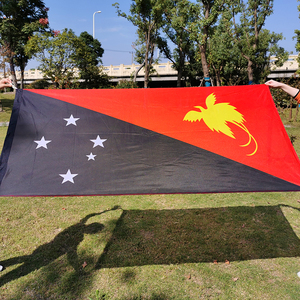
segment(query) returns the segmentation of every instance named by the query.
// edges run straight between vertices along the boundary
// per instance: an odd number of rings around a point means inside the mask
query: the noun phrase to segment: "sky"
[[[66,28],[72,29],[78,36],[83,30],[93,35],[93,14],[97,11],[101,11],[101,13],[96,13],[94,18],[95,24],[95,36],[101,43],[104,50],[104,54],[102,60],[104,66],[124,64],[125,65],[132,64],[133,60],[133,50],[132,45],[136,38],[136,28],[126,19],[117,15],[116,8],[111,5],[117,1],[120,3],[120,8],[123,12],[128,13],[132,0],[90,0],[86,1],[62,0],[44,0],[45,6],[50,8],[48,14],[50,28],[57,30],[62,30]],[[293,38],[295,29],[300,29],[300,24],[299,13],[296,6],[300,3],[296,0],[274,0],[274,13],[266,19],[265,28],[276,33],[282,33],[286,39],[278,43],[288,51],[296,54],[295,46],[296,42]],[[38,62],[31,60],[26,68],[34,68],[38,66]]]

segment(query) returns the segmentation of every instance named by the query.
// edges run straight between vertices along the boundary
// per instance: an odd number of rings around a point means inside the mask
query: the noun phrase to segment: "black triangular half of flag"
[[[243,192],[250,191],[292,191],[299,190],[299,186],[290,183],[263,172],[183,142],[100,113],[58,100],[26,91],[18,91],[15,102],[11,120],[1,157],[0,172],[1,183],[0,190],[0,195],[111,195],[134,194],[175,193]]]

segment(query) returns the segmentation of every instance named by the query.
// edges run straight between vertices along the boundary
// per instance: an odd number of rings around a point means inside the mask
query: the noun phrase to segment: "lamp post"
[[[101,13],[101,11],[97,11],[93,13],[93,38],[95,38],[95,14],[97,13]]]

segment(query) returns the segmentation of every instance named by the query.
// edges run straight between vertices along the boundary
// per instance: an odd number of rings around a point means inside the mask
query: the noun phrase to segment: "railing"
[[[285,62],[282,67],[277,67],[274,62],[276,57],[271,57],[271,62],[270,67],[271,73],[269,78],[280,77],[290,77],[299,67],[297,60],[298,55],[290,55],[288,61]],[[122,65],[117,65],[103,66],[103,70],[108,76],[116,78],[129,78],[135,74],[136,70],[141,66],[136,64],[128,65],[120,64]],[[177,76],[177,71],[173,68],[173,64],[170,62],[153,65],[155,71],[152,76]],[[24,72],[24,79],[28,81],[33,81],[39,79],[43,79],[43,74],[40,70],[36,69],[31,69]],[[20,71],[16,71],[17,80],[20,80],[21,76]],[[144,73],[144,68],[142,68],[138,75],[143,77]],[[3,77],[3,72],[0,72],[0,77]]]

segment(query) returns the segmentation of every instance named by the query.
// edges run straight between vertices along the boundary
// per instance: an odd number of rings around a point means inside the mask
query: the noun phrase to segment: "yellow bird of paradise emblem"
[[[256,140],[244,124],[245,120],[242,114],[236,110],[236,108],[228,103],[221,103],[215,104],[216,100],[216,96],[212,92],[206,99],[206,103],[207,109],[200,106],[193,106],[200,110],[198,111],[192,110],[187,113],[183,119],[185,121],[195,122],[203,120],[208,127],[213,131],[221,132],[226,135],[230,137],[236,139],[231,129],[227,124],[229,123],[233,123],[247,133],[249,138],[248,143],[239,146],[244,147],[249,146],[252,141],[255,145],[255,150],[251,153],[246,155],[250,156],[254,155],[257,151],[258,145]]]

